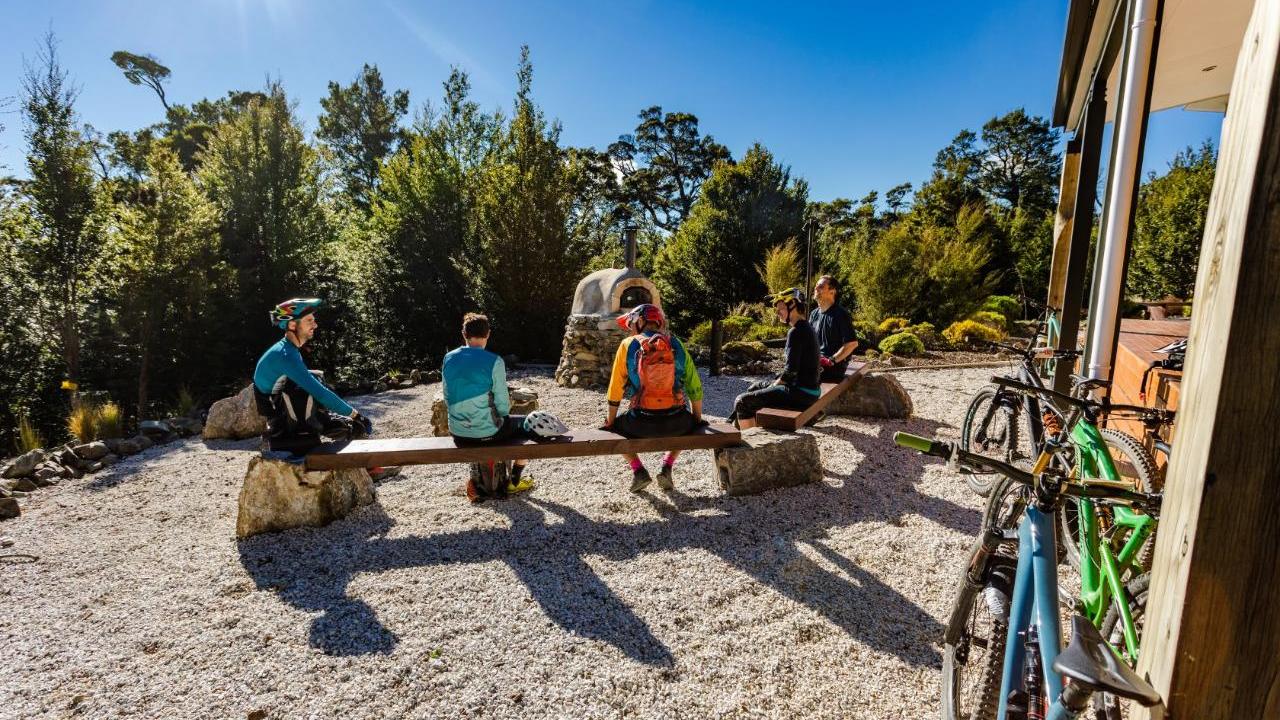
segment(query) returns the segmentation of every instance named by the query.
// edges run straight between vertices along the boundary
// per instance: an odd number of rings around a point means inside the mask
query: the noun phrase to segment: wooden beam
[[[1055,219],[1053,253],[1047,300],[1047,307],[1061,309],[1063,305],[1069,263],[1073,224],[1075,219],[1076,211],[1077,188],[1080,174],[1081,145],[1080,136],[1069,141],[1063,162],[1062,174],[1060,180],[1059,199]],[[1089,221],[1092,216],[1092,208],[1089,208]]]
[[[451,437],[358,440],[326,444],[306,455],[306,469],[311,470],[327,470],[344,468],[497,461],[575,457],[678,450],[711,449],[737,445],[742,441],[739,431],[731,425],[719,423],[702,427],[687,435],[661,438],[629,439],[617,434],[601,430],[574,430],[563,438],[542,441],[516,440],[494,445],[458,447]]]
[[[1180,410],[1167,481],[1139,669],[1166,698],[1168,719],[1280,718],[1280,500],[1280,324],[1275,315],[1280,309],[1280,74],[1280,2],[1257,2],[1238,57],[1202,246]],[[1160,717],[1144,710],[1138,717]]]
[[[862,375],[866,373],[869,367],[867,363],[851,362],[846,370],[844,378],[839,383],[824,383],[820,385],[821,392],[818,400],[803,411],[769,408],[758,411],[755,417],[758,425],[764,428],[782,430],[795,430],[805,426],[839,396],[850,389]]]

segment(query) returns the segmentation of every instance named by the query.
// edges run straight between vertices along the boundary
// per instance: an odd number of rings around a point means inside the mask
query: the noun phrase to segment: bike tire
[[[962,579],[944,637],[941,691],[943,720],[995,720],[999,702],[1008,623],[1010,588],[1016,569],[1013,559],[1000,555],[993,555],[990,559],[982,586],[974,587]],[[983,651],[975,655],[975,648]]]
[[[1129,609],[1134,621],[1138,634],[1140,648],[1151,578],[1151,573],[1143,573],[1126,584],[1126,593],[1129,599]],[[1113,603],[1104,618],[1100,631],[1104,639],[1120,652],[1122,659],[1132,666],[1136,665],[1136,659],[1126,657],[1124,653],[1125,647],[1118,608]],[[1095,707],[1099,712],[1099,716],[1108,720],[1119,720],[1123,718],[1120,699],[1108,693],[1099,693],[1095,698]]]
[[[1160,483],[1154,459],[1140,441],[1128,434],[1111,428],[1101,429],[1101,436],[1112,455],[1122,478],[1131,478],[1137,490],[1150,491],[1159,487]],[[1079,568],[1080,562],[1079,533],[1079,512],[1077,500],[1067,497],[1059,513],[1060,530],[1059,534],[1066,557],[1073,567]],[[1142,573],[1149,569],[1156,533],[1153,532],[1135,558],[1134,573]]]
[[[992,386],[979,390],[973,397],[967,410],[961,432],[960,445],[964,451],[1009,462],[1018,445],[1020,422],[1016,410],[1008,407],[996,407],[990,422],[996,426],[993,434],[989,428],[983,439],[979,441],[979,427],[985,416],[987,409],[997,398],[997,389]],[[980,473],[965,471],[964,478],[971,490],[983,497],[988,496],[992,488],[1001,477],[998,473]]]

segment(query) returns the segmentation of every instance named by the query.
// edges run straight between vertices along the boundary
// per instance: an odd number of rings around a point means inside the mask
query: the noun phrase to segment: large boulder
[[[82,460],[91,462],[99,460],[110,453],[109,449],[106,443],[101,441],[96,441],[75,446],[72,451]]]
[[[510,402],[510,414],[519,415],[525,415],[539,408],[539,395],[530,388],[508,386],[508,391]],[[434,395],[431,408],[432,412],[431,423],[434,435],[438,437],[449,436],[447,408],[444,397],[443,392],[437,391]]]
[[[205,440],[220,439],[241,439],[261,435],[266,431],[266,420],[258,414],[251,384],[234,396],[217,401],[211,406],[201,435]]]
[[[801,485],[821,481],[823,472],[818,444],[811,431],[779,432],[757,427],[743,431],[741,445],[715,450],[715,463],[721,488],[728,495],[746,495],[760,493],[771,489]]]
[[[0,519],[8,519],[20,517],[20,507],[16,498],[8,497],[0,498]]]
[[[255,456],[250,461],[239,498],[236,536],[242,538],[265,532],[272,532],[291,528],[323,526],[348,514],[358,507],[375,501],[373,483],[365,469],[345,469],[333,471],[306,471],[302,466]]]
[[[909,418],[913,411],[913,403],[908,393],[893,374],[868,374],[861,377],[843,394],[835,399],[826,409],[826,414],[896,419]]]
[[[0,475],[4,478],[19,478],[26,477],[32,474],[37,466],[44,460],[45,452],[41,449],[34,449],[14,459],[4,466],[3,471]]]

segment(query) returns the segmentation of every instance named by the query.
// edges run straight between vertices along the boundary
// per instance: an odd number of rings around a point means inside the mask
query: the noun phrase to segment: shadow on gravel
[[[976,513],[921,494],[902,502],[920,478],[884,477],[873,469],[854,467],[835,484],[821,483],[748,497],[691,497],[678,492],[644,495],[663,519],[637,523],[596,521],[565,505],[534,497],[481,505],[510,519],[511,527],[388,539],[383,536],[394,523],[377,504],[329,527],[259,536],[239,543],[240,559],[259,589],[272,590],[293,607],[322,614],[311,623],[310,645],[332,655],[390,653],[399,639],[380,623],[373,608],[348,595],[347,585],[355,574],[498,560],[507,563],[551,621],[567,631],[609,643],[636,661],[653,666],[672,666],[676,653],[655,636],[645,620],[612,591],[583,558],[597,555],[618,563],[655,552],[707,551],[759,582],[818,613],[863,644],[921,667],[938,668],[941,662],[934,643],[942,626],[911,600],[860,566],[855,558],[826,544],[827,530],[862,523],[900,524],[902,514],[917,511],[950,527],[977,526]],[[891,429],[873,437],[837,427],[818,428],[856,444],[867,458],[909,451],[892,446]],[[928,435],[937,427],[933,422],[914,420],[892,425]],[[711,599],[707,611],[715,614],[715,605],[732,599]],[[710,509],[721,514],[689,514]]]

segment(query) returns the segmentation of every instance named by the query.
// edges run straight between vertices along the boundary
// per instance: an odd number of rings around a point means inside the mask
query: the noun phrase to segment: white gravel
[[[540,486],[524,499],[470,506],[460,492],[462,466],[414,466],[379,488],[379,503],[325,528],[268,535],[237,544],[234,537],[236,493],[256,441],[204,443],[195,439],[152,449],[102,473],[40,491],[23,501],[23,517],[0,525],[14,544],[0,552],[38,554],[35,564],[0,564],[0,718],[122,717],[167,718],[633,717],[926,718],[936,714],[940,660],[937,641],[963,555],[979,522],[980,500],[940,465],[891,444],[895,430],[955,437],[969,396],[993,373],[989,369],[901,372],[918,417],[904,422],[828,418],[817,426],[827,478],[820,484],[744,498],[721,497],[708,451],[688,453],[676,467],[677,492],[629,494],[629,471],[619,457],[539,461],[530,467]],[[429,434],[429,407],[435,385],[355,399],[385,437]],[[545,372],[518,380],[541,393],[541,404],[576,426],[596,426],[604,413],[600,394],[556,387]],[[723,416],[748,378],[709,378],[707,414]]]

